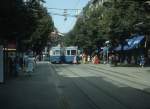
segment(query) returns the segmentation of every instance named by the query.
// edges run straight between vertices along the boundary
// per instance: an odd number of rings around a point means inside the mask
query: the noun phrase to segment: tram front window
[[[70,50],[67,50],[67,55],[70,55]]]
[[[56,55],[60,55],[60,50],[56,50],[54,54]]]
[[[76,50],[71,50],[71,55],[76,55]]]

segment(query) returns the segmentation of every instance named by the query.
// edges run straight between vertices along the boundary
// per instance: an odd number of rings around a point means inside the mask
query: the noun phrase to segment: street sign
[[[4,74],[3,65],[4,67],[3,58],[3,46],[0,45],[0,83],[3,83],[4,81]]]

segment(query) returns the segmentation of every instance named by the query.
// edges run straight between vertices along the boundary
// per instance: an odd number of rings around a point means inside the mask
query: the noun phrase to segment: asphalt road
[[[98,67],[94,65],[87,65],[89,64],[83,65],[61,65],[57,64],[59,65],[51,65],[56,71],[58,76],[60,79],[59,80],[62,86],[61,91],[67,100],[66,103],[69,109],[150,109],[150,94],[148,90],[150,86],[150,81],[143,76],[143,77],[138,77],[138,73],[136,74],[132,74],[132,72],[128,71],[129,72],[119,71],[121,72],[112,71],[111,69],[102,67]]]
[[[44,62],[40,62],[42,63],[38,63],[37,67],[34,73],[32,73],[31,77],[26,74],[21,74],[18,78],[10,80],[5,84],[0,86],[0,109],[150,109],[150,90],[149,92],[150,87],[149,72],[147,72],[143,69],[131,68],[114,68],[103,65],[82,64],[78,65],[62,64],[52,64]]]

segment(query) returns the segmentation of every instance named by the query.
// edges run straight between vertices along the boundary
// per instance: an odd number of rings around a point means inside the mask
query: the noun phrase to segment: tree
[[[82,48],[88,49],[89,48],[96,49],[100,46],[102,46],[105,39],[104,38],[101,33],[100,27],[99,23],[98,23],[101,17],[100,11],[98,11],[102,9],[101,8],[97,8],[99,9],[92,12],[91,13],[89,9],[88,11],[88,7],[89,6],[85,7],[82,14],[78,19],[74,28],[74,29],[67,34],[67,38],[66,39],[68,44],[72,45],[76,45]],[[68,39],[69,38],[71,39]]]
[[[0,31],[0,38],[7,41],[8,43],[10,40],[14,40],[17,42],[18,48],[16,48],[20,51],[23,51],[27,49],[27,48],[31,48],[32,49],[37,44],[35,43],[42,44],[38,46],[40,46],[42,49],[44,45],[45,46],[49,33],[53,30],[54,25],[51,17],[48,13],[45,7],[44,8],[41,2],[44,2],[44,0],[28,0],[25,2],[22,1],[24,0],[6,0],[0,4],[1,11],[0,22],[1,26]]]
[[[78,43],[81,47],[86,46],[92,46],[93,48],[97,46],[98,45],[102,46],[102,44],[105,40],[109,40],[111,41],[113,46],[117,46],[119,43],[123,43],[125,39],[129,38],[133,32],[134,33],[144,34],[149,32],[149,26],[148,11],[146,13],[144,4],[146,0],[140,1],[142,0],[125,0],[127,1],[121,0],[110,0],[101,5],[98,6],[100,7],[96,7],[91,9],[89,4],[85,7],[81,15],[78,19],[74,28],[68,35],[70,35],[71,33],[70,40],[71,41],[73,45],[77,42],[80,42]],[[138,27],[135,25],[142,23],[143,21],[143,24]],[[96,43],[99,42],[99,44]]]
[[[133,1],[127,0],[125,1],[121,0],[117,0],[113,1],[113,0],[109,3],[111,3],[111,6],[109,10],[107,10],[107,7],[104,7],[105,10],[103,11],[104,15],[104,19],[103,17],[102,22],[106,22],[107,26],[109,29],[110,30],[106,32],[108,35],[110,40],[114,41],[115,40],[119,43],[123,42],[126,39],[130,37],[131,33],[139,33],[140,31],[135,31],[135,25],[139,23],[144,21],[145,19],[144,5],[144,1]],[[143,30],[141,31],[142,33],[143,31]]]

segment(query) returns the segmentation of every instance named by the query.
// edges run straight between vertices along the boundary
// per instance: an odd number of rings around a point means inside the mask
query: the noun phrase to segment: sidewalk
[[[58,109],[58,107],[56,107],[58,102],[57,101],[58,96],[57,93],[55,86],[55,85],[52,80],[53,78],[50,71],[51,71],[49,66],[48,63],[39,63],[38,62],[37,67],[34,72],[34,73],[31,74],[31,77],[25,74],[21,75],[18,77],[14,79],[10,80],[5,84],[1,84],[0,87],[0,108],[3,109]]]

